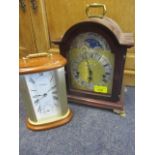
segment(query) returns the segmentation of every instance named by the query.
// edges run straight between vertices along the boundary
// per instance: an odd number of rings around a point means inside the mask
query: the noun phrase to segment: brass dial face
[[[89,32],[78,35],[73,41],[69,52],[69,62],[70,72],[71,84],[74,89],[78,89],[83,90],[90,91],[98,93],[111,94],[112,90],[113,79],[114,63],[114,57],[113,53],[112,53],[109,45],[105,39],[100,35],[96,33]]]

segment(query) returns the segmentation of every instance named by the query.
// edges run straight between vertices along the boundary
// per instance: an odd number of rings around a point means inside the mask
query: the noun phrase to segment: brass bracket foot
[[[123,110],[113,109],[113,112],[120,115],[122,117],[126,117],[126,113],[125,110]]]

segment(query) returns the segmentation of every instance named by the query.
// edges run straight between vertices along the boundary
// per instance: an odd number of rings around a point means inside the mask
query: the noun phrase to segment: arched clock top
[[[97,18],[92,18],[91,21],[92,22],[100,24],[110,30],[116,38],[120,45],[133,46],[134,44],[133,33],[126,33],[122,32],[121,28],[120,27],[114,20],[110,18],[105,16],[106,17],[101,18],[103,19]],[[91,20],[89,19],[85,20],[89,22]]]
[[[92,27],[93,27],[92,29],[96,27],[101,30],[104,31],[104,30],[108,30],[108,33],[110,33],[114,36],[118,43],[120,45],[128,47],[132,47],[134,44],[133,33],[124,33],[121,29],[119,25],[113,20],[111,18],[104,16],[106,17],[100,18],[95,18],[87,19],[78,23],[75,24],[70,27],[64,34],[61,40],[57,41],[53,41],[53,42],[61,45],[62,42],[62,44],[65,43],[70,39],[77,35],[78,31],[81,31],[80,34],[82,31],[81,32],[82,28],[86,27],[86,29]]]

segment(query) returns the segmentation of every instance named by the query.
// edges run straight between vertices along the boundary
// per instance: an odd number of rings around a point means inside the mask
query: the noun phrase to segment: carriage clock
[[[69,101],[71,101],[92,106],[111,109],[120,113],[122,113],[124,108],[123,98],[122,91],[122,84],[124,65],[126,57],[127,48],[132,47],[133,45],[133,33],[123,33],[121,29],[117,23],[111,19],[105,16],[106,10],[106,6],[103,4],[98,4],[94,3],[86,6],[87,19],[72,26],[66,31],[62,39],[53,41],[53,43],[58,44],[60,49],[61,54],[69,61],[66,67],[66,77],[68,97]],[[95,7],[103,9],[103,14],[99,15],[94,15],[90,14],[90,9]]]
[[[20,90],[22,94],[23,100],[24,101],[27,113],[27,123],[26,123],[28,128],[34,130],[43,130],[56,127],[64,124],[70,121],[72,117],[72,113],[67,103],[66,87],[64,70],[64,66],[66,63],[66,59],[59,54],[43,53],[38,53],[34,54],[31,54],[21,59],[19,64],[20,66],[19,72],[20,74]]]

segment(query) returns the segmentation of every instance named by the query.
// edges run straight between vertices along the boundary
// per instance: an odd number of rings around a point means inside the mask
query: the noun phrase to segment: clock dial
[[[98,34],[90,32],[89,32],[78,35],[73,41],[69,52],[69,60],[70,72],[71,84],[73,88],[78,89],[96,92],[99,93],[111,94],[112,90],[113,79],[114,57],[113,53],[112,53],[109,45],[105,39],[101,36]]]
[[[33,105],[34,110],[38,119],[42,119],[53,116],[58,115],[61,113],[59,100],[57,90],[56,84],[55,75],[54,71],[50,71],[46,72],[38,73],[33,74],[25,75],[25,77],[30,94]]]

